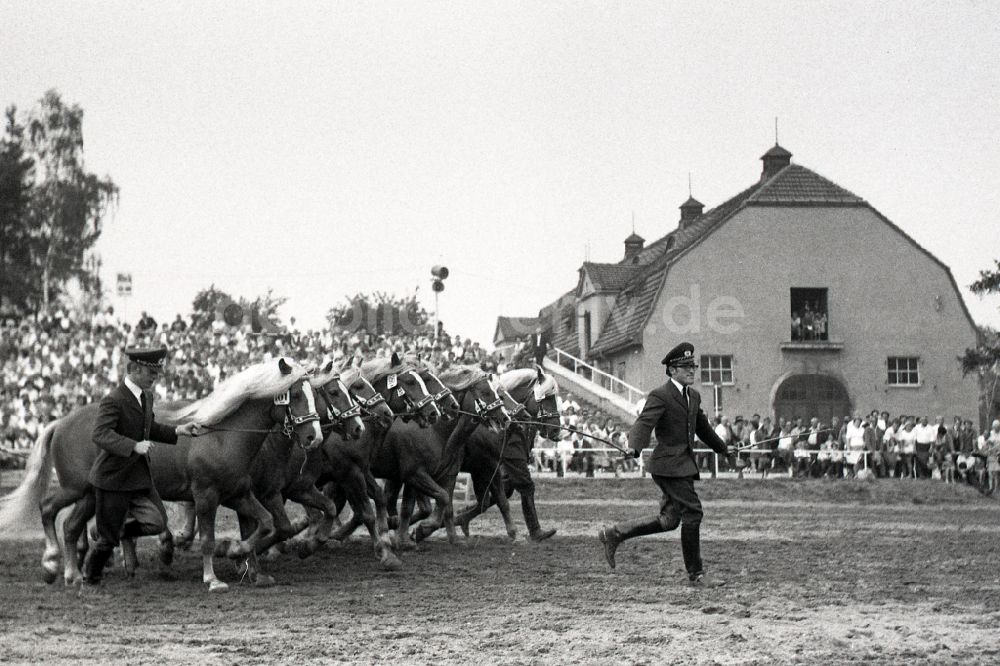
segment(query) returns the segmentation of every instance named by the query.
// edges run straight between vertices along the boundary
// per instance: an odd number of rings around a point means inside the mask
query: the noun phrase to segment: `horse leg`
[[[70,514],[63,523],[63,537],[64,583],[68,586],[79,584],[82,580],[81,566],[89,545],[86,528],[88,520],[95,514],[96,506],[96,496],[92,493],[86,493],[76,504]]]
[[[407,489],[413,489],[411,494],[421,493],[432,498],[437,504],[434,514],[434,519],[426,527],[422,524],[417,526],[412,536],[417,541],[424,539],[440,527],[447,512],[450,504],[450,497],[447,491],[439,485],[435,481],[426,470],[420,469],[407,480]]]
[[[242,537],[240,541],[230,545],[226,555],[232,559],[237,559],[256,552],[257,544],[265,538],[270,538],[274,531],[274,520],[268,511],[251,492],[247,492],[224,504],[234,510],[239,515],[245,516],[256,521],[255,529],[246,537]]]
[[[228,592],[228,585],[217,578],[214,569],[215,533],[215,520],[218,507],[218,493],[213,491],[208,491],[201,495],[195,493],[195,504],[199,534],[201,541],[201,551],[203,562],[203,583],[207,583],[209,592]]]
[[[383,496],[385,500],[387,516],[387,527],[398,528],[399,522],[399,517],[397,509],[397,504],[400,491],[402,488],[402,482],[397,482],[387,478],[384,485]]]
[[[273,577],[262,572],[260,566],[256,550],[252,550],[246,554],[246,560],[245,562],[246,570],[243,575],[248,575],[251,583],[258,587],[268,587],[273,586],[275,581]],[[241,513],[238,513],[238,520],[240,528],[241,539],[246,541],[249,535],[254,531],[255,523],[254,519]],[[285,519],[287,522],[287,515]]]
[[[510,506],[503,479],[498,474],[494,479],[492,485],[491,494],[494,498],[503,520],[508,537],[513,541],[516,539],[517,529],[510,513]]]
[[[274,526],[273,532],[258,541],[255,552],[259,554],[266,552],[277,543],[285,541],[296,533],[284,507],[284,498],[280,492],[275,492],[264,498],[263,505],[270,514],[273,520]],[[244,538],[248,535],[242,533],[243,522],[241,522],[241,534]]]
[[[415,491],[412,485],[407,482],[403,488],[403,497],[399,515],[399,521],[396,529],[397,541],[401,550],[406,549],[408,550],[415,549],[415,544],[411,539],[408,531],[410,520],[415,504]]]
[[[122,537],[120,541],[123,559],[123,567],[125,574],[128,579],[134,579],[138,565],[138,560],[136,550],[136,543],[137,539],[134,537]]]
[[[301,543],[299,547],[299,556],[304,558],[316,552],[330,537],[338,521],[336,504],[316,488],[314,484],[306,488],[296,488],[290,493],[289,498],[314,511],[320,512],[321,516],[319,521],[315,523],[311,532]]]
[[[180,531],[173,535],[173,542],[176,547],[182,550],[186,550],[190,548],[193,542],[195,527],[195,504],[192,502],[181,502],[182,511],[184,516],[184,523]]]
[[[469,537],[470,534],[469,527],[470,522],[490,508],[494,503],[494,496],[491,491],[490,482],[485,476],[473,473],[472,478],[473,487],[476,500],[474,503],[463,508],[455,518],[455,520],[460,526],[465,536]]]
[[[62,509],[81,499],[82,494],[76,490],[61,487],[43,498],[39,504],[45,538],[45,547],[42,558],[43,577],[46,583],[54,582],[58,574],[60,550],[60,542],[57,535],[55,522],[58,514]]]
[[[347,498],[351,505],[354,515],[360,517],[370,534],[376,555],[379,559],[383,570],[392,571],[398,570],[402,567],[402,563],[393,551],[391,541],[387,532],[380,533],[376,519],[376,515],[369,500],[367,483],[364,475],[360,470],[354,469],[345,481],[344,488]]]
[[[395,538],[395,533],[389,531],[387,504],[386,496],[384,491],[370,471],[366,469],[364,472],[366,488],[368,495],[373,501],[375,508],[377,525],[380,533],[384,538],[387,534],[393,548],[398,548],[398,543]]]

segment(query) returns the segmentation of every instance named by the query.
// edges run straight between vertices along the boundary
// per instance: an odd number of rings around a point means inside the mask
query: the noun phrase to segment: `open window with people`
[[[827,303],[828,290],[824,288],[791,288],[790,293],[791,317],[791,341],[829,341],[829,317]]]

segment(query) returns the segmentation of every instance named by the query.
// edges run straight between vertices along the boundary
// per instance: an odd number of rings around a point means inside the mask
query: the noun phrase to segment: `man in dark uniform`
[[[718,454],[728,456],[727,446],[714,431],[700,405],[700,395],[688,387],[693,383],[697,366],[694,359],[694,347],[689,343],[681,343],[669,352],[663,360],[669,380],[649,393],[641,413],[629,433],[629,445],[636,459],[649,442],[650,434],[655,430],[657,444],[646,467],[662,493],[659,515],[600,528],[599,537],[604,544],[605,556],[611,568],[615,568],[615,552],[620,543],[630,538],[669,531],[681,526],[682,553],[690,584],[698,586],[715,586],[723,583],[706,578],[700,552],[700,523],[704,512],[693,484],[699,475],[693,452],[695,435]]]
[[[99,586],[105,564],[122,537],[131,538],[162,533],[166,526],[166,514],[162,503],[153,485],[147,455],[154,442],[176,444],[178,436],[198,436],[201,426],[191,423],[171,428],[156,422],[153,412],[153,394],[151,390],[165,364],[166,349],[133,349],[125,350],[128,361],[125,379],[101,401],[92,439],[100,450],[89,475],[89,482],[95,487],[97,532],[97,540],[88,553],[83,569],[84,586]]]

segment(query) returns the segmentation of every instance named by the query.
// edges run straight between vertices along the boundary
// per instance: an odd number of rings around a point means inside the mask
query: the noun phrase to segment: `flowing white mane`
[[[407,364],[402,362],[394,366],[389,358],[376,358],[362,363],[360,370],[362,376],[370,382],[374,383],[383,377],[390,374],[404,372],[413,368]]]
[[[420,357],[418,353],[414,352],[406,352],[401,359],[402,363],[410,366],[419,371],[428,370],[435,375],[439,372],[436,367],[425,359]]]
[[[288,390],[298,380],[308,375],[306,370],[287,357],[285,361],[293,370],[287,374],[282,374],[277,360],[270,361],[252,366],[228,378],[218,385],[212,393],[188,405],[180,407],[175,410],[168,410],[158,417],[167,422],[196,422],[206,426],[216,424],[233,412],[246,400],[270,397]]]
[[[340,373],[341,380],[348,386],[352,385],[361,375],[360,369],[352,366]]]
[[[437,375],[440,381],[448,388],[454,391],[458,391],[466,389],[474,383],[486,376],[485,372],[475,365],[459,365],[452,366]]]
[[[498,377],[501,384],[509,393],[523,387],[531,387],[537,402],[544,398],[558,393],[558,386],[555,380],[551,375],[543,373],[543,379],[539,383],[537,370],[530,368],[522,368],[508,371]]]
[[[328,362],[324,361],[314,373],[310,377],[310,382],[313,386],[318,387],[326,386],[329,383],[339,377],[342,379],[345,373],[341,373],[340,368],[332,364],[330,372],[323,372],[321,368],[325,368]]]

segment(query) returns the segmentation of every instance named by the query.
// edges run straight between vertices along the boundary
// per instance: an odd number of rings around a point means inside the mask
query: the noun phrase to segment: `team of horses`
[[[394,570],[403,566],[398,554],[444,526],[450,543],[459,543],[452,497],[460,471],[469,472],[477,500],[459,513],[458,522],[467,537],[471,519],[497,503],[510,539],[516,537],[502,471],[508,443],[533,441],[536,432],[549,439],[558,438],[557,384],[540,368],[513,370],[496,378],[474,366],[454,366],[439,373],[416,356],[393,356],[340,370],[331,363],[310,370],[285,358],[254,365],[224,380],[204,399],[157,406],[157,421],[172,424],[195,422],[204,426],[200,437],[181,437],[176,445],[151,448],[149,461],[155,489],[163,500],[182,503],[184,520],[178,532],[160,534],[158,567],[167,574],[176,549],[191,546],[197,528],[203,564],[202,580],[212,592],[226,591],[229,586],[215,575],[214,557],[239,558],[253,584],[265,586],[275,581],[261,570],[260,559],[277,559],[290,550],[305,558],[330,540],[344,540],[364,524],[382,569]],[[32,448],[21,485],[0,501],[0,538],[36,532],[38,510],[45,539],[42,566],[46,582],[56,581],[61,560],[66,585],[82,581],[80,566],[89,545],[87,523],[95,514],[95,496],[87,475],[99,451],[91,439],[98,406],[92,403],[46,425]],[[216,540],[216,514],[221,505],[236,512],[241,536],[236,540]],[[122,539],[125,575],[134,576],[138,564],[134,540]],[[288,499],[304,506],[307,518],[291,521],[285,508]],[[57,532],[57,516],[65,510],[61,540]],[[346,503],[351,515],[340,518]]]

